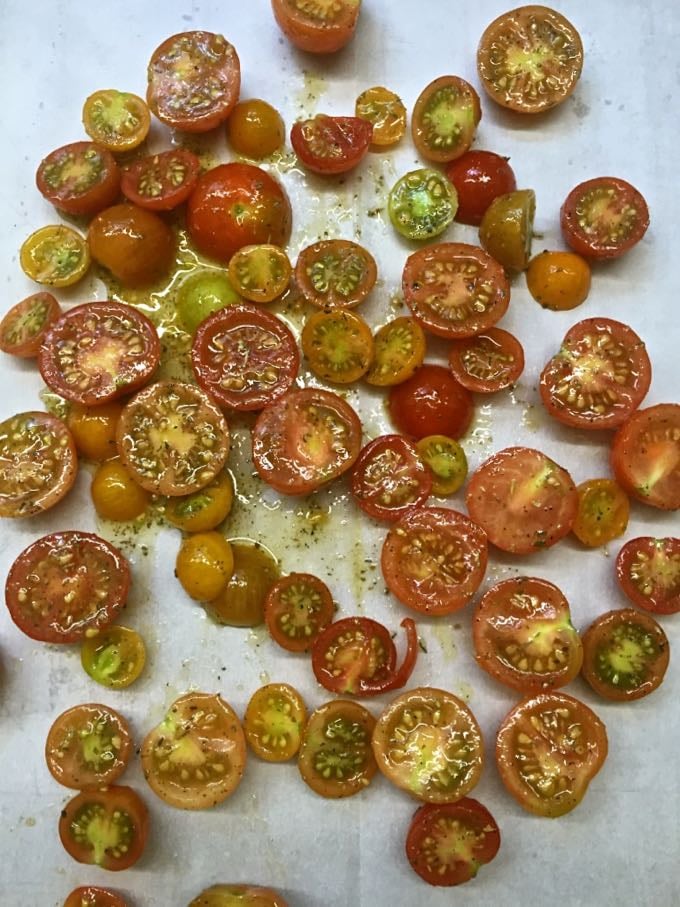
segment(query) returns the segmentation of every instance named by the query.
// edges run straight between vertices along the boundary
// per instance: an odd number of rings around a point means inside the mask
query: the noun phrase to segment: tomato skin
[[[649,211],[644,198],[634,186],[616,177],[599,177],[577,185],[568,195],[561,209],[561,228],[564,239],[573,251],[587,259],[609,260],[621,257],[642,239],[649,225]],[[597,210],[603,202],[608,208],[603,213]]]
[[[258,303],[270,303],[283,294],[288,287],[292,271],[289,259],[285,251],[276,245],[261,244],[243,247],[233,255],[229,263],[229,278],[237,293],[245,299]]]
[[[86,407],[75,404],[70,407],[67,419],[67,424],[72,434],[79,455],[87,459],[95,461],[104,461],[117,456],[116,439],[116,429],[124,406],[119,400],[92,407]]]
[[[555,311],[570,310],[582,304],[588,296],[591,283],[591,270],[587,261],[574,253],[558,251],[554,252],[545,250],[530,261],[526,274],[527,287],[535,300],[544,308]]]
[[[24,299],[12,307],[5,315],[0,323],[0,350],[20,358],[36,358],[45,335],[51,326],[62,315],[62,309],[55,297],[47,292],[39,292]]]
[[[62,315],[47,332],[38,357],[38,366],[45,383],[59,395],[84,406],[91,406],[111,401],[133,392],[147,383],[160,363],[160,341],[155,327],[145,315],[127,304],[106,301],[86,303],[72,308]]]
[[[153,53],[148,68],[147,103],[155,115],[167,125],[186,132],[201,133],[215,128],[228,117],[239,98],[241,79],[239,57],[234,47],[221,35],[205,31],[190,31],[174,35],[165,40]]]
[[[458,196],[458,208],[454,220],[466,224],[479,226],[485,213],[492,201],[499,196],[514,191],[516,187],[515,175],[509,164],[509,159],[488,151],[476,150],[466,152],[448,164],[445,171],[448,179],[455,186]]]
[[[191,534],[183,540],[177,557],[175,571],[177,577],[188,596],[197,601],[209,601],[219,596],[225,591],[234,571],[234,559],[230,543],[218,532],[211,531]]]
[[[372,146],[374,151],[379,149],[397,144],[402,138],[406,130],[407,113],[404,105],[398,95],[381,85],[364,90],[355,102],[355,115],[369,121],[373,125]]]
[[[122,170],[121,189],[128,200],[139,207],[153,212],[168,211],[177,207],[188,199],[196,185],[200,171],[200,162],[197,156],[185,149],[179,148],[138,159]]]
[[[45,746],[45,756],[48,769],[56,781],[66,787],[77,790],[84,790],[102,788],[116,781],[124,772],[134,750],[128,724],[118,712],[106,706],[90,703],[70,708],[57,717],[49,730]]]
[[[223,473],[201,490],[185,497],[170,498],[165,510],[165,518],[172,525],[186,532],[205,532],[216,528],[224,521],[231,511],[234,499],[234,484],[230,473]]]
[[[126,604],[130,583],[129,563],[116,548],[97,535],[75,531],[64,531],[46,535],[29,545],[14,561],[8,575],[5,589],[6,603],[13,621],[27,635],[36,640],[53,643],[72,643],[110,624]]]
[[[464,435],[470,424],[474,411],[473,399],[469,391],[459,384],[444,366],[424,364],[410,378],[391,389],[389,397],[389,410],[391,419],[400,431],[417,440],[432,434],[442,434],[457,439]]]
[[[465,797],[452,804],[427,804],[420,807],[413,816],[406,841],[406,855],[414,871],[429,884],[437,886],[454,886],[468,881],[476,876],[479,866],[490,862],[497,854],[501,841],[499,829],[491,813],[475,799]],[[447,847],[453,837],[453,846]],[[442,849],[437,847],[439,839]]]
[[[95,473],[90,490],[95,509],[101,518],[113,521],[128,521],[137,519],[145,512],[151,500],[151,494],[135,482],[127,468],[116,458],[100,464]]]
[[[78,469],[77,455],[73,437],[64,422],[47,413],[36,411],[16,414],[0,423],[0,517],[26,517],[38,514],[56,505],[68,492],[74,484]]]
[[[664,510],[680,510],[680,404],[660,404],[636,412],[620,427],[612,443],[610,458],[612,468],[618,482],[628,494],[645,504]]]
[[[359,507],[374,519],[395,521],[414,506],[423,505],[429,497],[432,489],[432,475],[421,460],[414,445],[399,435],[382,435],[365,445],[360,453],[352,473],[351,486],[352,493]]]
[[[155,213],[127,203],[113,206],[99,213],[90,224],[88,238],[92,258],[105,267],[125,286],[134,288],[146,286],[167,273],[174,259],[176,243],[170,227]]]
[[[265,619],[270,635],[284,649],[294,652],[305,652],[311,648],[319,634],[331,623],[336,607],[329,589],[324,582],[314,575],[302,573],[292,573],[276,582],[269,591],[265,603]]]
[[[655,614],[670,614],[680,612],[680,539],[672,537],[657,539],[650,537],[640,537],[629,541],[619,551],[616,562],[616,575],[619,586],[632,603],[638,607]]]
[[[474,139],[476,128],[482,116],[479,96],[474,88],[462,78],[455,76],[443,76],[436,79],[423,89],[416,102],[413,112],[411,124],[413,141],[419,154],[427,160],[439,163],[447,163],[467,152]]]
[[[391,528],[384,542],[381,557],[381,568],[387,587],[398,600],[411,609],[434,617],[458,611],[468,603],[481,583],[487,567],[487,539],[484,531],[465,516],[449,508],[412,508]]]
[[[64,847],[72,858],[81,863],[97,865],[106,870],[119,871],[134,865],[143,854],[148,835],[148,811],[143,801],[135,791],[129,787],[113,785],[100,791],[83,791],[68,802],[62,811],[59,823],[59,836]],[[112,827],[116,825],[125,845],[124,851],[104,841],[110,836]],[[95,826],[92,836],[101,838],[97,844],[93,843],[88,832],[91,826]],[[105,831],[99,830],[105,825]]]
[[[307,494],[351,469],[360,453],[362,424],[355,412],[342,398],[331,392],[310,387],[291,391],[262,411],[253,430],[253,457],[255,466],[261,478],[279,492],[294,495]]]
[[[201,175],[187,203],[187,227],[191,238],[201,253],[227,264],[234,253],[244,246],[263,244],[286,245],[290,237],[292,218],[290,203],[281,185],[262,169],[253,165],[241,163],[231,163],[218,166]]]
[[[285,129],[283,121],[278,111],[265,101],[258,99],[251,99],[238,103],[229,116],[226,126],[228,141],[238,154],[257,159],[266,158],[282,147],[285,139]]]
[[[541,452],[530,448],[515,447],[505,449],[488,458],[473,474],[467,488],[466,503],[470,517],[487,532],[490,541],[501,550],[518,554],[531,554],[555,544],[572,530],[578,507],[578,495],[572,479],[568,472]]]
[[[377,265],[370,252],[358,244],[348,240],[323,240],[305,248],[299,254],[294,273],[295,283],[307,302],[324,309],[352,308],[360,304],[369,295],[377,280]]]
[[[199,325],[191,349],[192,366],[199,385],[224,408],[240,411],[260,410],[285,395],[294,383],[299,369],[299,350],[294,336],[282,319],[253,305],[231,305],[212,314]]]
[[[511,191],[495,198],[486,210],[479,227],[480,245],[509,272],[520,272],[526,270],[530,262],[535,210],[535,192],[529,189]]]
[[[449,351],[449,366],[456,380],[469,391],[480,393],[494,393],[512,386],[516,383],[524,369],[524,354],[522,346],[515,336],[497,327],[492,327],[474,337],[452,341]]]
[[[120,187],[120,174],[118,166],[110,151],[92,142],[76,142],[59,148],[49,154],[40,164],[36,176],[36,185],[41,194],[58,209],[68,214],[90,216],[113,204],[118,196]],[[82,170],[87,170],[86,175],[82,177]]]
[[[234,570],[225,591],[215,599],[203,604],[208,614],[219,624],[242,627],[253,627],[261,625],[264,621],[264,610],[268,594],[279,578],[280,571],[278,562],[271,552],[262,545],[234,539],[230,543],[234,560]]]
[[[292,127],[290,136],[292,147],[302,163],[308,170],[321,175],[335,175],[344,173],[356,167],[366,155],[371,145],[373,130],[373,125],[366,120],[356,117],[333,117],[323,114],[318,114],[312,118],[296,122]]]
[[[461,488],[467,478],[468,466],[465,452],[460,444],[455,440],[444,435],[429,435],[417,441],[416,448],[419,455],[432,474],[432,493],[438,496],[448,496],[453,494]]]
[[[577,323],[567,332],[557,353],[548,361],[541,374],[539,388],[543,404],[550,415],[566,425],[589,430],[607,429],[619,427],[640,404],[646,395],[651,382],[651,364],[643,341],[633,330],[623,323],[605,318],[592,318]]]
[[[88,886],[75,889],[70,893],[64,903],[63,907],[127,907],[127,902],[111,890],[98,887]]]
[[[443,233],[454,220],[458,203],[456,190],[447,178],[437,170],[429,168],[420,168],[409,172],[399,178],[390,191],[388,202],[388,211],[391,223],[395,230],[407,239],[423,241],[430,240]]]
[[[318,16],[308,11],[301,0],[272,0],[272,8],[276,22],[286,36],[298,49],[317,54],[333,53],[343,48],[354,35],[361,6],[361,0],[344,0],[323,12]]]
[[[582,800],[592,779],[600,770],[607,757],[608,743],[605,725],[584,703],[560,691],[539,693],[524,699],[511,710],[501,723],[496,742],[496,761],[500,776],[507,790],[524,809],[539,816],[559,817],[573,810]],[[562,787],[557,778],[565,779]]]

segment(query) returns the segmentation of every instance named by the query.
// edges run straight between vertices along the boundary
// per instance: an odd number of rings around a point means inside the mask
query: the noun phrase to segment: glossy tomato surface
[[[204,890],[190,902],[189,907],[288,907],[288,902],[277,892],[270,888],[266,888],[254,885],[234,884],[216,884]]]
[[[133,750],[130,730],[126,720],[117,712],[107,706],[91,703],[72,707],[57,717],[49,730],[45,747],[45,756],[48,769],[57,782],[69,788],[80,790],[107,786],[117,780],[125,770]]]
[[[0,323],[0,350],[20,358],[32,358],[37,356],[46,332],[62,313],[62,309],[54,296],[47,292],[39,292],[24,299],[12,307],[5,315]]]
[[[476,129],[482,115],[479,97],[475,89],[463,79],[457,76],[441,76],[432,82],[421,92],[414,107],[411,124],[414,143],[421,156],[430,161],[444,163],[451,161],[465,153],[473,142]]]
[[[370,442],[362,450],[352,472],[351,487],[353,496],[362,510],[375,519],[391,521],[397,520],[411,508],[425,503],[432,488],[432,475],[421,459],[415,446],[400,435],[382,435]]]
[[[112,204],[118,195],[120,183],[120,174],[118,166],[110,151],[92,142],[76,142],[57,149],[49,154],[40,164],[36,176],[37,187],[43,196],[61,211],[73,215],[92,215]]]
[[[308,651],[324,628],[332,621],[335,610],[335,605],[330,591],[324,582],[316,576],[303,573],[292,573],[277,581],[270,589],[267,595],[264,614],[268,630],[275,641],[283,648],[289,651],[298,652]]]
[[[456,189],[458,196],[458,207],[455,219],[462,223],[478,226],[492,201],[499,196],[514,191],[516,187],[516,178],[507,158],[489,151],[470,150],[451,162],[446,169],[446,175]]]
[[[646,201],[640,192],[624,180],[614,177],[599,177],[580,184],[569,193],[561,209],[561,226],[564,239],[576,253],[590,259],[601,260],[620,258],[643,238],[649,225],[650,217]]]
[[[108,207],[95,217],[89,226],[88,241],[92,258],[107,269],[123,286],[135,288],[147,286],[167,273],[173,262],[176,244],[174,234],[166,222],[153,212],[129,203]]]
[[[372,123],[358,117],[340,117],[318,114],[314,117],[294,124],[291,131],[291,143],[303,166],[315,173],[326,175],[342,174],[356,167],[367,154],[372,140],[373,128]]]
[[[453,341],[449,349],[449,366],[456,380],[470,391],[478,393],[494,393],[512,386],[517,382],[524,369],[524,353],[522,345],[516,337],[508,332],[496,327],[492,327],[473,337]]]
[[[298,49],[316,54],[324,54],[336,52],[344,47],[352,38],[356,28],[361,6],[361,0],[337,0],[333,3],[310,3],[306,0],[272,0],[272,9],[277,23],[284,34]]]
[[[613,440],[611,451],[611,464],[617,480],[627,493],[641,502],[663,510],[680,510],[680,403],[658,405],[635,412],[619,429]]]
[[[109,889],[91,886],[85,886],[73,890],[69,895],[64,903],[63,907],[127,907],[127,902],[120,896]]]
[[[652,613],[669,614],[680,611],[680,538],[674,537],[658,538],[641,537],[630,540],[622,547],[617,556],[616,563],[616,575],[620,588],[632,603],[641,608]]]
[[[153,211],[169,211],[186,201],[196,184],[200,170],[200,159],[187,149],[176,149],[137,159],[122,171],[121,188],[124,195],[135,205]]]
[[[470,392],[457,381],[446,368],[438,365],[424,364],[409,378],[391,389],[389,397],[389,411],[392,421],[401,432],[417,440],[434,433],[459,438],[465,434],[473,415],[473,401]]]

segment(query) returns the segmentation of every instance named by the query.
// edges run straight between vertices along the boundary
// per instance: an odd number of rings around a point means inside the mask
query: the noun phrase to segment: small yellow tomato
[[[399,142],[406,131],[407,111],[401,99],[392,91],[382,86],[377,86],[365,90],[357,99],[355,105],[355,115],[372,123],[373,127],[372,145],[382,147],[390,146]]]
[[[146,650],[142,638],[136,631],[119,625],[114,625],[87,639],[83,643],[81,651],[81,664],[88,675],[101,685],[115,689],[124,688],[130,685],[140,676],[146,662]]]
[[[597,547],[606,544],[624,533],[628,525],[630,506],[629,500],[623,489],[612,479],[591,479],[577,486],[578,500],[578,510],[572,531],[583,544],[589,547]]]
[[[259,159],[269,156],[282,147],[285,137],[285,129],[283,121],[277,110],[265,101],[258,99],[250,99],[236,104],[227,121],[227,138],[236,152],[248,157]]]
[[[447,496],[453,494],[461,488],[467,476],[468,466],[466,455],[461,445],[455,440],[443,435],[433,435],[424,437],[417,442],[416,447],[419,456],[430,469],[433,479],[432,492],[439,496]]]
[[[210,484],[199,491],[185,497],[173,498],[169,500],[165,513],[166,519],[174,526],[186,532],[205,532],[216,528],[229,514],[232,508],[234,496],[234,490],[231,476],[227,473],[222,473]]]
[[[278,563],[272,554],[262,545],[244,541],[233,541],[232,546],[234,561],[233,574],[223,592],[215,597],[205,605],[206,611],[216,622],[232,626],[247,627],[258,626],[264,622],[264,605],[267,594],[280,575]]]
[[[211,531],[194,534],[183,540],[176,562],[176,575],[187,594],[195,600],[204,602],[212,600],[224,592],[228,585],[234,570],[234,558],[231,545],[219,532]]]
[[[87,133],[95,142],[114,152],[129,151],[139,146],[147,137],[150,127],[150,112],[145,102],[137,95],[112,89],[96,91],[86,99],[83,109],[83,124]]]
[[[532,296],[542,307],[556,311],[571,310],[584,302],[589,293],[591,281],[591,270],[587,261],[575,253],[547,250],[532,258],[526,273],[527,286]]]
[[[73,285],[82,279],[89,267],[91,259],[89,247],[84,238],[74,230],[63,225],[50,225],[39,229],[30,235],[21,246],[20,255],[21,266],[27,276],[38,283],[54,287],[65,287]]]
[[[135,519],[143,514],[151,499],[151,494],[136,483],[123,463],[116,458],[101,464],[96,471],[91,486],[91,494],[95,508],[100,517],[114,521],[126,521]]]
[[[68,426],[73,436],[79,454],[89,460],[100,461],[111,459],[117,455],[116,438],[116,431],[118,422],[123,409],[123,404],[114,400],[97,406],[85,406],[74,403],[70,408],[67,419]]]

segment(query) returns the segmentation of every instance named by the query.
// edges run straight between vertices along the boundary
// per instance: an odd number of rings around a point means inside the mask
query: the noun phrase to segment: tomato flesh
[[[237,292],[244,298],[254,302],[268,303],[280,296],[287,289],[291,275],[291,266],[286,252],[275,245],[263,244],[243,247],[229,261],[229,277]]]
[[[244,719],[244,731],[248,743],[257,756],[268,762],[285,762],[294,757],[300,748],[302,734],[307,718],[307,711],[301,696],[294,688],[287,684],[276,683],[263,686],[254,693],[247,706]]]
[[[660,404],[635,413],[627,420],[615,435],[611,450],[611,462],[617,481],[631,496],[651,506],[666,510],[680,510],[680,404]]]
[[[113,204],[118,195],[120,184],[120,175],[118,167],[110,151],[92,142],[76,142],[57,149],[49,154],[39,165],[36,177],[37,186],[42,195],[58,209],[72,215],[92,215]]]
[[[328,382],[345,385],[355,382],[368,371],[373,357],[373,339],[370,328],[360,316],[351,311],[342,309],[316,312],[306,320],[301,336],[302,348],[309,367],[316,375]]]
[[[619,552],[616,563],[616,573],[619,586],[627,597],[637,606],[652,613],[669,614],[680,611],[680,539],[672,537],[657,539],[650,537],[641,537],[630,541],[623,546]]]
[[[288,907],[288,902],[279,894],[271,889],[257,886],[234,884],[217,884],[203,891],[190,903],[188,907]]]
[[[470,391],[480,393],[494,393],[514,385],[522,374],[524,367],[524,353],[520,342],[511,334],[501,329],[493,327],[471,338],[455,340],[451,344],[449,354],[449,366],[456,380]]]
[[[452,222],[455,216],[458,202],[455,189],[445,176],[437,171],[425,168],[411,171],[397,181],[390,192],[388,206],[390,219],[395,229],[403,236],[412,240],[429,240],[443,233]]]
[[[289,651],[298,652],[309,651],[318,636],[332,620],[335,608],[332,596],[327,586],[317,577],[310,574],[293,573],[277,581],[269,591],[265,604],[265,619],[272,638],[281,646]]]
[[[0,323],[0,351],[22,358],[32,358],[37,356],[46,333],[53,323],[58,319],[62,312],[60,305],[52,294],[45,292],[39,292],[24,299],[9,310]]]
[[[406,128],[407,112],[400,98],[393,92],[381,86],[378,86],[364,90],[355,102],[355,115],[370,122],[373,126],[372,145],[376,148],[388,147],[397,144],[405,134]]]
[[[323,175],[335,175],[344,173],[354,168],[362,161],[369,149],[372,140],[373,130],[372,124],[366,120],[356,117],[333,117],[318,113],[315,117],[294,124],[291,130],[291,143],[302,164],[311,171]]]
[[[649,211],[644,198],[638,190],[626,181],[613,177],[600,177],[580,184],[571,191],[561,208],[561,227],[563,236],[568,245],[578,254],[590,259],[601,260],[618,258],[627,252],[642,239],[649,225]]]
[[[89,136],[100,145],[114,152],[130,151],[143,143],[147,137],[150,127],[150,113],[143,100],[135,94],[108,89],[95,92],[86,99],[83,109],[83,124]]]
[[[63,907],[127,907],[127,902],[111,890],[98,887],[88,886],[74,889],[69,895],[64,903]]]
[[[432,82],[422,91],[415,104],[412,119],[412,133],[415,146],[419,153],[429,161],[444,163],[451,161],[465,153],[473,142],[477,126],[482,114],[479,98],[474,88],[463,79],[455,76],[442,76]]]
[[[175,149],[139,159],[124,169],[122,173],[121,188],[124,195],[135,205],[155,212],[172,210],[187,200],[196,185],[200,170],[200,162],[196,155],[185,149]]]
[[[142,638],[136,631],[115,624],[93,637],[85,640],[81,649],[81,663],[87,674],[99,684],[114,689],[126,688],[134,682],[142,673],[146,660],[146,651]]]
[[[79,790],[101,788],[116,781],[124,771],[132,754],[132,743],[129,726],[120,714],[106,706],[95,704],[84,704],[72,708],[61,714],[53,723],[48,734],[45,749],[45,755],[48,769],[57,782],[69,788]]]
[[[380,387],[399,384],[411,377],[423,363],[426,350],[426,340],[423,330],[414,318],[403,316],[384,324],[374,335],[374,354],[372,363],[364,378],[368,384]]]
[[[377,267],[373,256],[362,246],[347,240],[325,240],[304,248],[298,258],[295,269],[295,281],[306,301],[323,309],[351,308],[361,303],[369,294],[375,285],[377,277]]]
[[[394,521],[398,519],[412,507],[424,504],[429,497],[432,487],[431,474],[421,460],[414,445],[399,435],[383,435],[368,443],[362,450],[353,469],[351,484],[352,493],[359,506],[370,516],[376,519]]]
[[[289,40],[300,50],[318,54],[333,53],[343,48],[351,39],[355,31],[361,6],[361,0],[339,0],[330,4],[324,0],[272,0],[272,6],[276,22]]]
[[[465,452],[460,444],[455,440],[444,435],[429,435],[417,441],[416,448],[421,458],[432,474],[432,491],[434,495],[445,496],[453,494],[461,488],[467,476],[468,466]]]
[[[593,479],[580,484],[577,488],[579,499],[578,509],[572,531],[583,544],[589,547],[597,547],[606,544],[624,533],[628,524],[630,506],[628,497],[615,481],[608,479]]]
[[[88,270],[91,260],[90,251],[87,244],[80,234],[70,228],[60,224],[43,227],[31,234],[22,245],[20,251],[20,263],[25,274],[31,279],[38,283],[56,288],[72,286],[80,281]]]

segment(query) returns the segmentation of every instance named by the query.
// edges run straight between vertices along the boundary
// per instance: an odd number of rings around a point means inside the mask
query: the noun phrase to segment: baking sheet
[[[329,698],[314,682],[308,661],[276,649],[264,632],[218,628],[185,596],[169,571],[178,545],[178,533],[153,527],[140,533],[133,548],[118,536],[133,564],[134,590],[123,622],[144,634],[150,659],[142,680],[126,691],[106,691],[81,672],[77,647],[49,647],[24,637],[0,609],[0,902],[4,905],[59,905],[77,884],[107,884],[125,893],[132,905],[184,905],[204,887],[219,880],[275,885],[295,907],[366,905],[445,905],[463,897],[470,907],[524,903],[573,907],[665,907],[680,899],[678,779],[680,668],[673,657],[665,684],[651,697],[630,705],[600,703],[579,679],[567,689],[593,707],[607,724],[611,755],[579,808],[556,822],[523,813],[500,785],[492,758],[495,729],[517,697],[482,674],[472,661],[468,610],[449,619],[419,621],[425,646],[410,684],[441,686],[467,699],[486,735],[488,765],[475,795],[492,810],[504,835],[499,856],[473,882],[454,892],[429,888],[412,873],[402,852],[414,803],[379,776],[363,795],[340,802],[322,801],[301,782],[295,765],[266,765],[251,757],[241,787],[224,804],[208,812],[184,813],[165,806],[146,786],[136,760],[123,779],[144,795],[152,814],[148,851],[137,866],[117,876],[73,863],[62,849],[56,831],[59,811],[70,795],[53,781],[44,764],[43,745],[50,724],[61,711],[83,701],[102,701],[119,709],[130,721],[138,743],[180,693],[190,689],[218,691],[242,714],[252,691],[268,680],[295,683],[312,708]],[[622,261],[595,268],[590,299],[574,313],[546,313],[530,299],[523,278],[517,279],[504,325],[524,343],[528,366],[516,390],[479,407],[465,444],[471,467],[510,443],[539,447],[569,469],[577,482],[608,473],[604,437],[565,429],[545,417],[536,394],[537,375],[571,323],[599,314],[627,321],[646,341],[655,370],[647,404],[680,400],[676,315],[680,270],[672,203],[677,194],[678,7],[671,1],[564,0],[559,9],[578,26],[585,44],[585,71],[573,98],[537,120],[518,119],[482,99],[484,114],[475,144],[510,156],[520,187],[534,187],[538,198],[535,250],[560,247],[557,210],[575,183],[597,175],[616,174],[638,186],[649,202],[653,222],[644,241]],[[323,60],[293,51],[276,28],[267,0],[98,4],[81,0],[34,2],[3,1],[0,36],[4,73],[0,254],[4,309],[35,290],[18,266],[18,246],[32,230],[59,219],[33,187],[36,164],[49,150],[79,138],[82,100],[95,89],[113,87],[144,94],[146,63],[153,49],[168,35],[195,27],[222,32],[237,46],[243,68],[242,97],[264,97],[281,110],[287,123],[314,112],[351,113],[360,90],[381,83],[398,92],[410,110],[421,88],[438,75],[454,72],[477,84],[474,50],[485,25],[510,5],[496,0],[451,3],[444,0],[365,0],[356,40],[340,55]],[[343,614],[366,613],[395,629],[406,610],[385,593],[377,564],[384,529],[373,527],[348,504],[344,483],[309,500],[286,502],[245,478],[229,535],[254,534],[277,554],[285,571],[304,570],[326,577]],[[289,254],[324,234],[359,239],[378,260],[381,282],[363,311],[374,325],[398,312],[397,290],[408,245],[397,238],[385,218],[386,193],[396,177],[420,164],[408,139],[395,152],[373,155],[345,182],[307,178],[286,153],[273,168],[290,193],[296,220]],[[569,597],[576,626],[584,629],[599,612],[626,605],[613,580],[613,559],[619,547],[585,552],[569,539],[529,561],[493,552],[484,586],[527,570],[557,583]],[[49,531],[78,527],[114,535],[95,520],[89,497],[90,472],[83,470],[69,499],[40,518],[0,525],[0,578],[25,545]],[[0,418],[38,406],[42,384],[34,367],[2,357]],[[678,516],[633,505],[627,537],[678,533]],[[388,427],[379,397],[349,398],[364,414],[367,437]],[[104,287],[93,278],[58,296],[67,303],[104,298]],[[238,427],[234,469],[248,474],[246,432]],[[475,242],[475,230],[455,224],[443,238]],[[663,620],[673,648],[680,642],[680,622]],[[151,147],[167,147],[169,135],[155,122]],[[311,533],[309,515],[329,515]],[[386,698],[366,703],[376,716]],[[226,161],[231,155],[220,139],[218,153]]]

